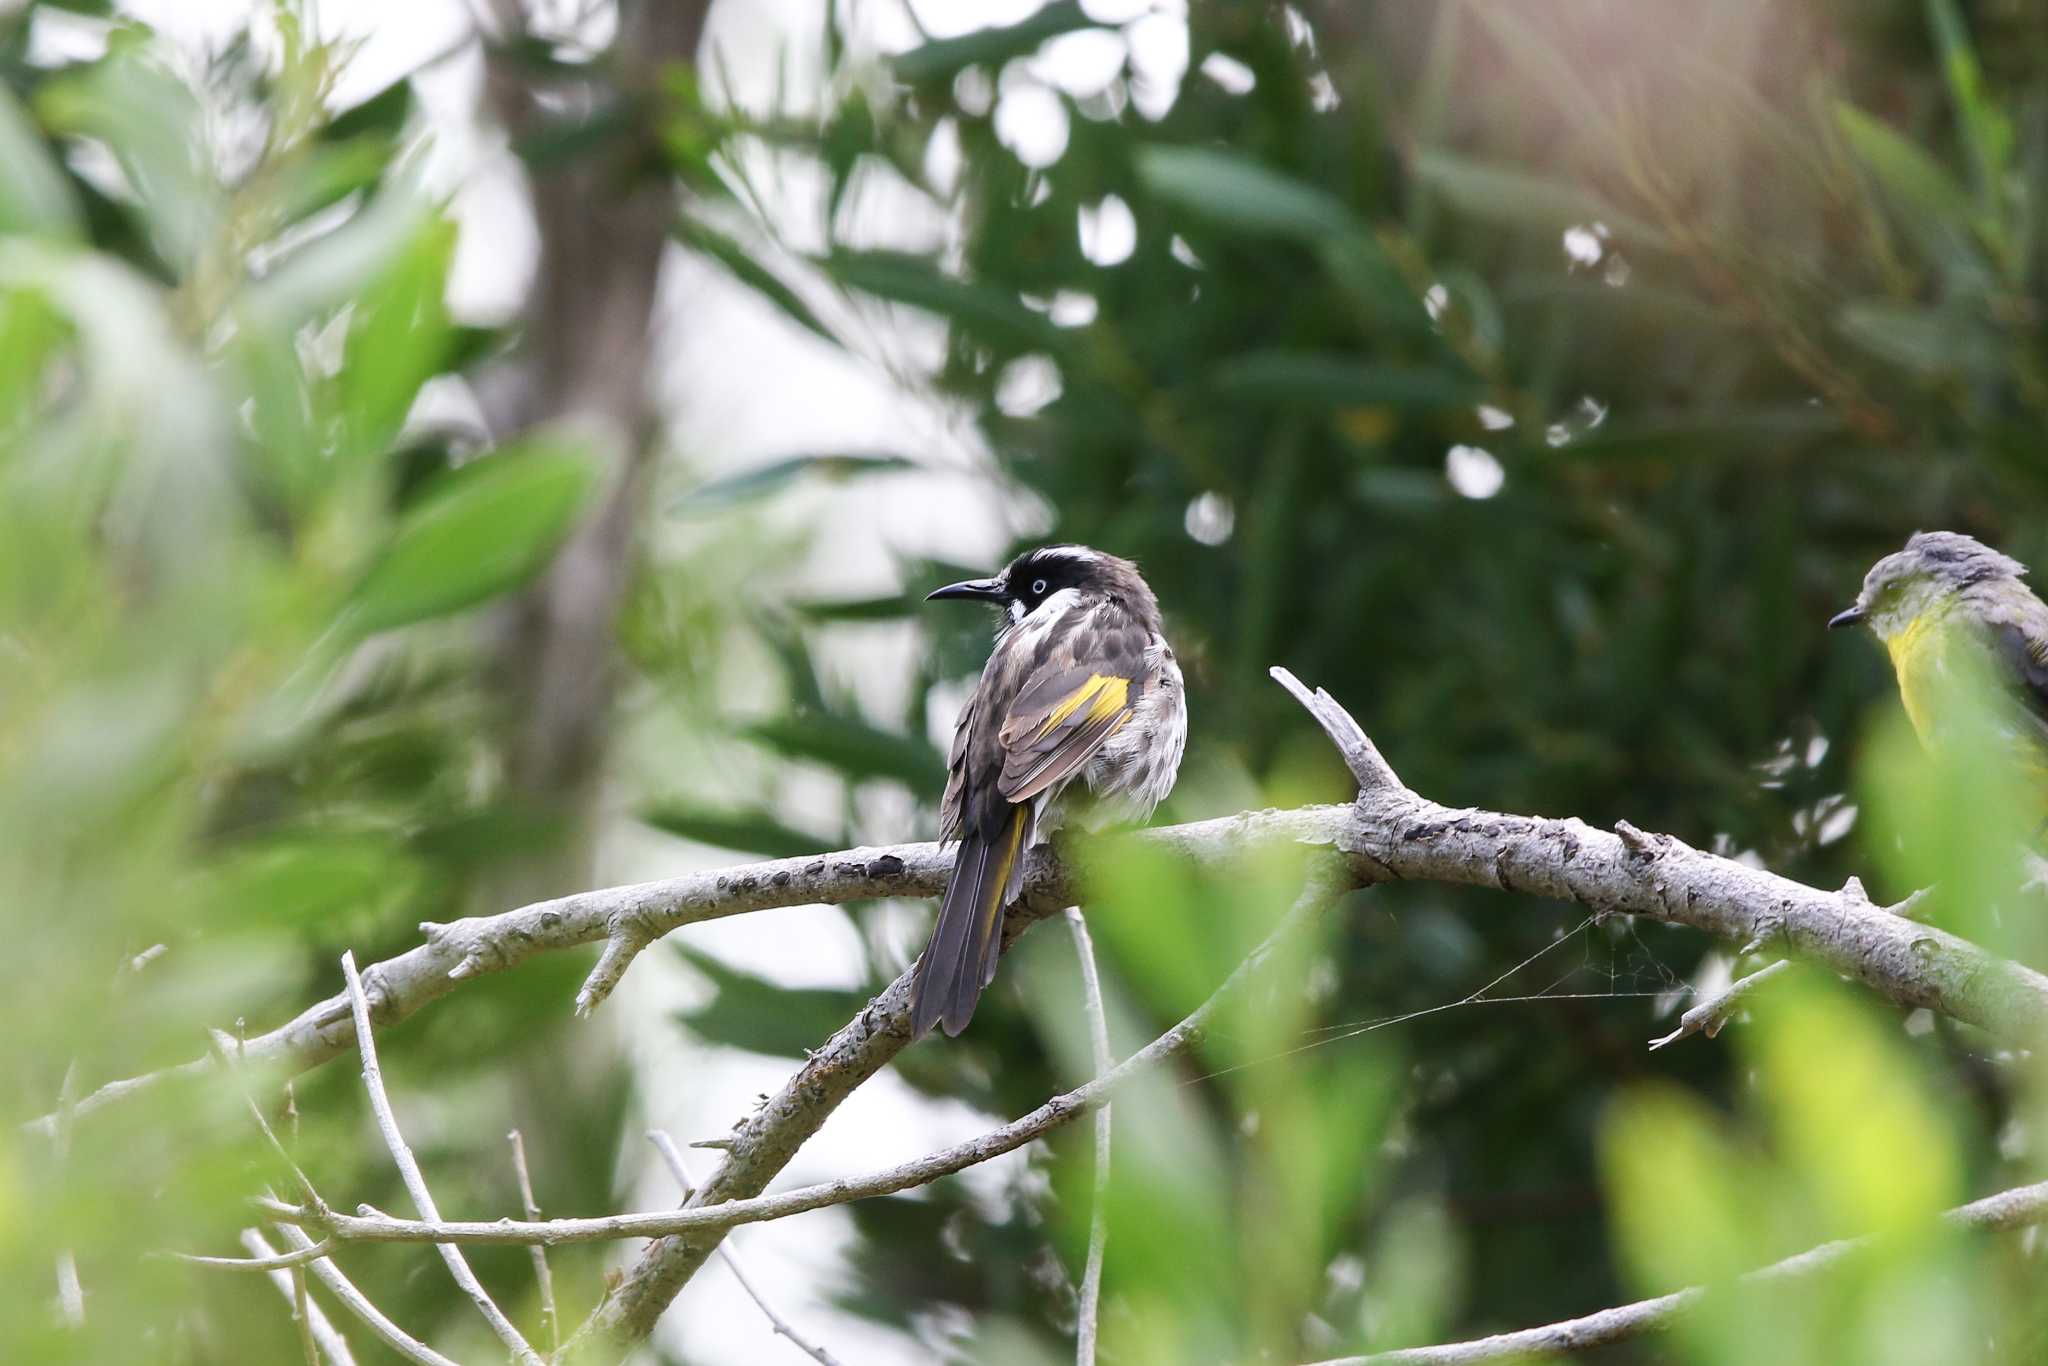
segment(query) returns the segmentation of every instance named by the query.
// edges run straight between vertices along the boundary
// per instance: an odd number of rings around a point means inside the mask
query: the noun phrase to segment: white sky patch
[[[1069,139],[1068,117],[1065,108],[1053,91],[1040,84],[1019,84],[1004,90],[996,106],[993,123],[998,140],[1026,165],[1035,169],[1045,169],[1056,163],[1065,150]]]
[[[1456,492],[1469,499],[1486,499],[1495,496],[1505,484],[1505,471],[1498,459],[1483,448],[1460,444],[1450,448],[1445,459],[1445,476]]]
[[[1200,270],[1204,268],[1203,263],[1184,238],[1175,233],[1169,241],[1169,251],[1176,260],[1191,269]]]
[[[1099,305],[1095,297],[1084,292],[1069,290],[1060,290],[1054,296],[1049,307],[1049,316],[1056,326],[1067,328],[1085,326],[1093,322],[1098,315]]]
[[[1061,395],[1062,387],[1059,372],[1053,361],[1042,355],[1028,355],[1013,361],[1005,367],[997,383],[996,400],[998,407],[1010,417],[1024,417],[1036,412]]]
[[[1188,503],[1184,517],[1185,530],[1190,537],[1203,545],[1218,546],[1228,541],[1234,530],[1235,513],[1233,502],[1221,493],[1211,490],[1201,494]]]
[[[1078,226],[1081,252],[1096,266],[1108,267],[1120,264],[1131,256],[1136,247],[1137,229],[1134,214],[1126,202],[1116,195],[1109,194],[1093,207],[1083,206],[1079,211]]]
[[[949,197],[958,186],[963,154],[958,125],[952,118],[938,121],[927,144],[924,157],[924,173],[933,188],[943,197]]]
[[[1422,297],[1425,308],[1432,322],[1438,321],[1450,302],[1447,288],[1442,283],[1433,283]]]
[[[1126,31],[1133,72],[1132,100],[1140,115],[1157,122],[1172,108],[1190,63],[1189,37],[1185,19],[1177,14],[1151,13],[1133,22]]]
[[[1515,426],[1515,418],[1503,409],[1491,405],[1481,404],[1476,409],[1476,416],[1485,430],[1492,431],[1504,430]]]
[[[1078,100],[1098,95],[1109,88],[1122,73],[1129,51],[1122,33],[1111,28],[1092,28],[1060,35],[1048,40],[1030,62],[1031,70],[1041,80]]]
[[[1247,94],[1256,88],[1256,76],[1253,70],[1243,62],[1217,50],[1209,54],[1199,68],[1202,74],[1227,93],[1237,97]]]
[[[955,102],[964,113],[977,117],[984,115],[993,107],[995,90],[992,78],[986,70],[977,66],[970,66],[959,72],[954,81],[952,93]]]

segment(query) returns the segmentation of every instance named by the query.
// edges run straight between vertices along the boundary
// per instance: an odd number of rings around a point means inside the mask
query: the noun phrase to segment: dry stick
[[[318,1304],[303,1294],[304,1273],[274,1268],[265,1273],[301,1317],[302,1330],[317,1347],[320,1357],[331,1366],[355,1366],[355,1358],[345,1339]],[[281,1264],[283,1258],[304,1256],[298,1252],[279,1254],[260,1232],[252,1228],[242,1231],[241,1242],[252,1254],[251,1259],[233,1259],[238,1265]]]
[[[769,1321],[775,1333],[786,1338],[798,1349],[823,1366],[840,1366],[828,1350],[802,1337],[774,1308],[763,1295],[747,1272],[735,1244],[728,1238],[720,1243],[719,1252],[736,1281]],[[657,1129],[648,1132],[647,1137],[659,1152],[686,1199],[694,1192],[696,1184],[672,1138],[664,1131]]]
[[[269,1254],[256,1258],[223,1257],[182,1253],[170,1253],[175,1259],[192,1265],[222,1270],[271,1272],[300,1266],[329,1255],[340,1239],[330,1235],[302,1249],[280,1254]]]
[[[291,1301],[293,1320],[297,1330],[306,1366],[320,1366],[319,1354],[311,1328],[310,1307],[304,1267],[295,1267],[288,1274],[292,1289]]]
[[[439,1213],[423,1175],[400,1130],[385,1089],[375,1049],[368,1002],[351,950],[343,954],[341,963],[353,1011],[362,1066],[362,1077],[379,1127],[416,1208],[424,1219],[439,1220]],[[441,1243],[436,1247],[454,1279],[516,1358],[527,1366],[545,1366],[541,1359],[495,1303],[475,1275],[458,1247]]]
[[[219,1031],[213,1031],[209,1037],[210,1049],[218,1064],[234,1079],[253,1121],[273,1152],[291,1174],[302,1198],[310,1208],[323,1216],[329,1212],[325,1202],[306,1173],[280,1139],[252,1094],[242,1082],[235,1059],[237,1054],[229,1049],[239,1041]],[[295,1100],[292,1112],[296,1117]]]
[[[461,1366],[410,1336],[387,1317],[346,1277],[330,1258],[322,1258],[309,1264],[310,1273],[379,1338],[400,1355],[420,1366]],[[313,1245],[303,1230],[289,1224],[277,1224],[279,1234],[297,1250]]]
[[[1763,984],[1791,966],[1790,960],[1780,959],[1731,984],[1723,991],[1686,1011],[1673,1031],[1648,1043],[1649,1051],[1656,1051],[1696,1034],[1714,1039],[1742,1004],[1745,998]]]
[[[1315,1366],[1466,1366],[1576,1352],[1636,1338],[1666,1326],[1707,1297],[1708,1289],[1697,1286],[1570,1320],[1466,1342],[1402,1349],[1370,1355],[1330,1359]],[[1942,1221],[1954,1228],[2004,1231],[2048,1222],[2048,1181],[2007,1190],[1943,1213]],[[1733,1284],[1751,1287],[1806,1276],[1829,1267],[1873,1243],[1870,1237],[1833,1241],[1738,1277]]]
[[[75,1330],[84,1328],[86,1321],[83,1291],[74,1254],[67,1245],[56,1255],[55,1268],[60,1312],[67,1327]],[[55,1146],[57,1163],[60,1169],[68,1164],[70,1134],[76,1113],[77,1063],[75,1058],[69,1062],[61,1084]]]
[[[300,1208],[273,1201],[258,1202],[269,1218],[291,1225],[319,1222],[343,1241],[550,1245],[717,1232],[742,1224],[771,1220],[918,1187],[1012,1151],[1096,1108],[1133,1075],[1197,1042],[1214,1010],[1271,956],[1275,946],[1309,920],[1353,882],[1341,862],[1317,863],[1302,894],[1281,922],[1194,1012],[1105,1074],[1045,1102],[1026,1115],[968,1141],[865,1177],[834,1180],[767,1196],[716,1203],[693,1203],[679,1209],[527,1223],[512,1221],[425,1221],[335,1212],[324,1222]]]
[[[1095,1366],[1102,1274],[1107,1234],[1107,1203],[1110,1180],[1113,1133],[1112,1105],[1104,1103],[1094,1116],[1094,1165],[1089,1237],[1077,1316],[1076,1366]],[[1106,1010],[1091,936],[1079,906],[1069,906],[1064,912],[1075,942],[1089,1024],[1094,1071],[1098,1077],[1108,1073],[1114,1065],[1108,1033]]]
[[[529,1249],[536,1276],[543,1320],[549,1338],[551,1354],[559,1353],[561,1344],[559,1319],[549,1265],[543,1248],[538,1243]],[[524,1215],[528,1221],[538,1221],[541,1213],[535,1198],[527,1164],[522,1134],[518,1129],[512,1129],[508,1134]]]

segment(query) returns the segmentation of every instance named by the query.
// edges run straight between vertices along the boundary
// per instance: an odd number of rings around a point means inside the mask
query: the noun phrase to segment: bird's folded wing
[[[1989,624],[1989,639],[1995,659],[2015,682],[2017,694],[2034,724],[2037,741],[2048,742],[2048,619],[2026,623],[2016,620],[1997,620]]]
[[[1142,679],[1112,666],[1073,665],[1044,667],[1027,682],[1010,709],[999,734],[1005,757],[999,788],[1004,799],[1014,803],[1026,802],[1077,774],[1116,731],[1129,720],[1143,687]]]

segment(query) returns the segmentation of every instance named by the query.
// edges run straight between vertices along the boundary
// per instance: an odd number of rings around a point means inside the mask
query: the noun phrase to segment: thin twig
[[[543,1248],[536,1243],[529,1250],[536,1277],[543,1320],[550,1344],[550,1355],[560,1352],[560,1327],[550,1268]],[[524,1213],[528,1221],[539,1221],[541,1212],[536,1201],[527,1163],[522,1134],[517,1128],[507,1134]]]
[[[64,1322],[71,1330],[84,1329],[86,1322],[84,1296],[73,1251],[67,1246],[60,1249],[54,1261],[60,1311]],[[56,1130],[55,1157],[60,1169],[68,1165],[71,1132],[76,1116],[77,1090],[77,1063],[74,1057],[68,1064],[60,1086],[58,1121]]]
[[[1578,1352],[1640,1337],[1664,1327],[1704,1299],[1709,1291],[1697,1286],[1561,1322],[1465,1342],[1402,1349],[1369,1355],[1330,1359],[1315,1366],[1468,1366]],[[2048,1182],[2010,1189],[1943,1213],[1940,1222],[1957,1229],[2006,1230],[2048,1223]],[[1752,1286],[1808,1275],[1831,1266],[1873,1242],[1869,1236],[1826,1243],[1737,1278],[1736,1285]]]
[[[438,1220],[440,1216],[420,1167],[401,1133],[387,1095],[375,1049],[368,1000],[351,951],[347,951],[341,961],[355,1023],[364,1083],[379,1127],[414,1204],[423,1219]],[[470,1268],[460,1249],[452,1244],[438,1244],[437,1249],[458,1286],[466,1293],[500,1339],[525,1366],[544,1366],[542,1360],[495,1303]]]
[[[355,1366],[354,1356],[345,1339],[318,1304],[303,1295],[304,1272],[276,1269],[265,1273],[301,1317],[303,1332],[308,1334],[328,1366]],[[253,1262],[265,1262],[303,1254],[297,1252],[279,1254],[257,1229],[244,1229],[241,1235],[241,1243],[252,1255]]]
[[[1744,999],[1762,984],[1791,966],[1790,960],[1780,959],[1733,983],[1721,992],[1684,1012],[1675,1030],[1649,1043],[1648,1048],[1654,1052],[1698,1033],[1714,1039],[1742,1004]]]
[[[1106,1250],[1108,1201],[1113,1137],[1112,1106],[1104,1103],[1094,1115],[1094,1165],[1089,1237],[1077,1317],[1076,1366],[1095,1366],[1103,1262]],[[1075,942],[1089,1024],[1095,1076],[1106,1075],[1114,1065],[1108,1032],[1106,1009],[1091,936],[1079,906],[1069,906],[1064,913]]]
[[[311,1209],[321,1214],[328,1213],[328,1207],[308,1176],[278,1136],[251,1092],[243,1082],[236,1059],[239,1049],[229,1050],[237,1041],[224,1033],[214,1031],[209,1034],[210,1051],[218,1064],[234,1081],[257,1128],[279,1160],[290,1173],[301,1195]],[[291,1113],[296,1124],[296,1108],[293,1100]]]
[[[176,1252],[166,1254],[177,1260],[195,1266],[234,1271],[267,1272],[300,1266],[328,1255],[339,1240],[330,1235],[305,1248],[286,1253],[269,1255],[258,1259],[214,1256]]]
[[[798,1349],[823,1366],[841,1366],[827,1349],[805,1338],[779,1314],[761,1292],[747,1271],[732,1240],[728,1238],[720,1243],[719,1251],[733,1277],[770,1323],[775,1333],[786,1338]],[[696,1184],[672,1138],[664,1131],[657,1129],[648,1131],[647,1136],[664,1160],[686,1199],[696,1189]]]
[[[291,1297],[293,1316],[306,1366],[320,1366],[320,1358],[311,1324],[311,1308],[304,1267],[293,1267],[288,1274],[292,1289]]]
[[[428,1347],[402,1330],[377,1308],[341,1271],[331,1258],[321,1258],[309,1264],[309,1272],[381,1340],[400,1355],[420,1366],[457,1366],[461,1365]],[[297,1250],[311,1246],[311,1241],[303,1231],[289,1224],[277,1224],[279,1234]]]

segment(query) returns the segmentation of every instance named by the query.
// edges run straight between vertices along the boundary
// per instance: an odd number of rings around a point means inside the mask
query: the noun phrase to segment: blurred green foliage
[[[0,1131],[0,1325],[10,1362],[295,1360],[290,1316],[264,1277],[207,1275],[146,1252],[234,1252],[248,1197],[280,1179],[230,1087],[167,1084],[68,1135],[68,1156],[18,1124],[109,1079],[203,1054],[209,1029],[260,1032],[336,987],[342,946],[374,960],[416,942],[418,921],[460,915],[469,885],[519,844],[555,837],[504,800],[494,694],[478,611],[530,581],[586,505],[594,469],[574,440],[544,435],[489,451],[403,426],[424,386],[480,353],[444,306],[456,232],[416,173],[417,110],[405,81],[338,114],[330,96],[347,52],[309,40],[290,6],[267,15],[268,49],[241,40],[195,73],[181,51],[136,25],[112,23],[102,56],[51,60],[39,42],[54,6],[27,5],[0,24],[0,656],[0,919],[10,943],[0,1015],[11,1119]],[[545,962],[394,1033],[389,1063],[404,1103],[428,1110],[412,1137],[454,1208],[517,1210],[504,1131],[521,1125],[550,1203],[606,1207],[626,1089],[604,1062],[562,1077],[564,997],[581,965]],[[247,1077],[313,1168],[371,1202],[402,1208],[402,1194],[368,1134],[356,1079],[340,1068],[301,1080],[289,1125],[272,1079]],[[361,1255],[347,1268],[387,1310],[466,1359],[495,1350],[468,1310],[400,1257]],[[86,1290],[84,1330],[65,1330],[56,1307],[56,1258],[68,1249]],[[569,1313],[595,1296],[599,1253],[563,1265]],[[523,1253],[478,1258],[493,1280],[528,1288]],[[545,1105],[531,1081],[552,1074]]]
[[[1931,757],[1897,731],[1881,652],[1820,630],[1874,558],[1916,527],[1957,527],[2039,562],[2048,489],[2048,35],[2029,0],[1218,4],[1177,19],[1069,4],[878,59],[847,4],[828,7],[822,81],[759,109],[720,102],[694,70],[526,132],[515,149],[536,177],[615,152],[678,195],[677,244],[727,272],[803,335],[881,363],[971,425],[1029,536],[1093,542],[1142,561],[1189,675],[1193,734],[1175,816],[1342,797],[1342,767],[1265,673],[1283,662],[1354,709],[1410,784],[1448,802],[1635,821],[1826,886],[1859,871],[1883,900],[1933,881],[1943,923],[2035,964],[2048,960],[2011,863],[2017,783],[1993,736]],[[423,172],[423,116],[407,81],[337,109],[344,50],[312,40],[290,5],[205,61],[88,0],[34,0],[0,14],[0,913],[9,940],[0,1013],[17,1120],[110,1078],[193,1057],[210,1028],[262,1030],[335,987],[342,946],[372,962],[503,889],[506,864],[574,835],[515,795],[493,634],[592,504],[601,468],[573,435],[540,430],[500,443],[419,420],[423,389],[477,372],[523,339],[450,315],[456,227]],[[1399,886],[1348,899],[1227,1013],[1192,1059],[1119,1100],[1104,1361],[1295,1360],[1518,1327],[1737,1272],[1835,1236],[1880,1235],[1837,1273],[1783,1292],[1720,1291],[1671,1338],[1610,1350],[1610,1361],[2036,1361],[2044,1348],[2038,1259],[2025,1244],[1928,1233],[1932,1210],[2040,1174],[2034,1066],[1959,1028],[1790,976],[1725,1037],[1649,1056],[1642,1044],[1730,954],[1683,932],[1477,892]],[[737,853],[781,854],[930,833],[943,766],[932,728],[987,648],[978,624],[923,613],[922,590],[988,568],[905,560],[900,593],[817,597],[776,573],[804,544],[774,513],[788,501],[916,475],[922,451],[823,450],[708,480],[682,460],[656,474],[614,648],[627,674],[610,774],[645,828]],[[297,1350],[273,1288],[135,1254],[232,1247],[248,1193],[278,1179],[230,1088],[171,1083],[67,1135],[0,1128],[0,1332],[10,1360],[279,1361]],[[613,1210],[631,1084],[600,1041],[564,1033],[579,957],[547,955],[394,1028],[383,1054],[415,1145],[450,1211],[515,1210],[504,1129],[522,1127],[549,1212]],[[1012,1167],[997,1198],[963,1180],[854,1207],[840,1302],[954,1359],[1040,1361],[1065,1355],[1088,1212],[1089,1136],[1077,1125]],[[1295,895],[1291,865],[1201,877],[1168,862],[1106,861],[1089,890],[1122,1052],[1202,999]],[[1025,939],[965,1038],[911,1049],[895,1069],[916,1090],[1009,1117],[1089,1071],[1071,949],[1049,929]],[[798,1057],[907,963],[902,918],[855,906],[863,980],[799,992],[680,946],[705,989],[672,1038]],[[334,1194],[400,1207],[348,1067],[302,1078],[286,1135]],[[480,1321],[412,1249],[360,1249],[342,1261],[381,1306],[460,1360],[496,1359]],[[829,662],[838,642],[881,627],[916,650],[906,690],[860,690]],[[1065,131],[1056,156],[1021,160],[1005,104],[1049,92]],[[538,1323],[523,1252],[474,1258],[523,1325]],[[555,1253],[567,1319],[600,1293],[602,1250]],[[528,38],[498,58],[535,77],[607,66]],[[1116,47],[1098,83],[1047,85],[1068,42]],[[88,1292],[85,1329],[60,1325],[53,1267],[69,1249]],[[867,348],[891,329],[936,342],[916,372]],[[754,180],[796,167],[820,188],[795,210]],[[104,52],[39,42],[49,25],[86,26]],[[837,812],[791,800],[827,774]]]

